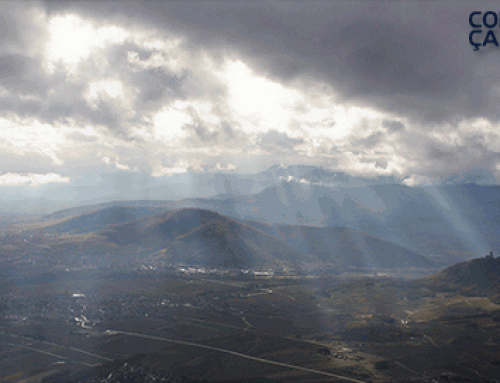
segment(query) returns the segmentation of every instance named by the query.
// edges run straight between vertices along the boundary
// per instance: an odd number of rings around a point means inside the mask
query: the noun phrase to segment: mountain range
[[[380,269],[431,268],[436,267],[432,261],[415,252],[385,240],[346,227],[316,227],[300,225],[272,225],[260,222],[238,220],[213,211],[195,208],[187,208],[177,209],[154,215],[150,214],[165,208],[125,207],[109,207],[98,211],[72,216],[68,218],[43,222],[43,226],[36,226],[37,231],[41,230],[46,233],[69,234],[91,234],[87,245],[78,237],[79,246],[87,251],[94,246],[96,238],[100,238],[99,246],[106,246],[115,254],[121,252],[128,254],[155,254],[166,262],[236,268],[269,267],[278,265],[316,267],[327,265],[342,270],[353,268],[358,269]]]
[[[379,237],[419,253],[445,266],[467,259],[474,258],[477,254],[499,248],[500,244],[500,186],[480,186],[474,184],[419,188],[393,184],[347,187],[331,187],[309,184],[293,181],[283,181],[254,194],[234,196],[227,198],[192,198],[165,203],[164,207],[171,209],[193,207],[215,211],[236,219],[265,222],[274,225],[304,225],[324,227],[346,227]]]
[[[154,193],[147,196],[154,199],[131,199],[139,196],[140,182],[133,179],[119,188],[128,188],[128,199],[76,206],[50,213],[35,219],[36,224],[46,226],[49,222],[56,223],[49,228],[55,232],[96,232],[111,224],[116,224],[144,217],[159,215],[176,209],[195,208],[213,211],[239,221],[263,223],[274,226],[298,225],[325,228],[343,227],[382,239],[424,256],[441,267],[476,257],[478,253],[485,253],[500,248],[500,186],[489,186],[473,184],[461,184],[455,179],[442,186],[409,187],[390,177],[367,178],[350,176],[346,174],[312,166],[275,166],[256,174],[188,174],[171,176],[168,180],[153,187]],[[76,216],[82,216],[76,221],[66,219]],[[183,196],[187,198],[168,198]]]
[[[235,171],[197,172],[190,171],[162,177],[152,177],[147,174],[126,170],[110,172],[106,167],[95,169],[91,172],[74,177],[69,183],[53,184],[42,184],[35,187],[15,186],[3,186],[0,192],[0,213],[37,215],[46,214],[68,208],[119,201],[154,200],[180,200],[188,198],[213,198],[217,199],[251,195],[261,192],[282,182],[296,182],[305,185],[323,186],[333,188],[362,188],[377,185],[403,185],[404,180],[389,176],[366,177],[350,175],[344,172],[310,165],[276,165],[257,173],[239,173]],[[491,175],[475,172],[469,172],[459,177],[455,176],[441,181],[440,185],[460,185],[466,182],[494,182]]]

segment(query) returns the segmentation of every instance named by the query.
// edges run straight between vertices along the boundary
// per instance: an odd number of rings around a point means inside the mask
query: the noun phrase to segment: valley
[[[0,12],[0,383],[500,383],[500,76],[497,70],[499,46],[493,30],[500,25],[498,8],[488,3],[417,1],[149,1],[2,0]]]
[[[401,230],[410,230],[416,237],[402,241],[369,225],[360,230],[360,215],[349,221],[346,208],[359,212],[363,207],[344,204],[340,211],[325,214],[321,225],[278,222],[253,216],[243,219],[235,214],[188,205],[192,202],[208,204],[221,200],[200,199],[179,201],[148,201],[122,202],[69,209],[43,216],[10,218],[0,233],[0,381],[5,383],[36,382],[82,383],[87,382],[250,382],[265,379],[270,382],[493,382],[500,373],[498,346],[500,339],[500,260],[492,254],[471,260],[468,250],[457,252],[460,246],[438,228],[417,228],[416,223],[434,219],[421,213],[414,223],[395,205],[391,214],[368,209],[367,215],[399,223]],[[453,258],[429,252],[428,244],[439,240]],[[289,189],[287,210],[299,194],[298,185],[281,184]],[[411,213],[427,203],[414,191],[415,207],[409,207]]]
[[[427,280],[411,281],[396,278],[321,274],[305,275],[293,271],[264,275],[236,272],[197,272],[201,267],[163,270],[148,269],[115,271],[95,270],[54,271],[43,273],[33,271],[29,280],[13,277],[8,284],[2,279],[0,350],[1,382],[17,382],[51,372],[48,376],[39,378],[45,382],[97,381],[97,376],[112,378],[112,373],[130,365],[153,376],[174,376],[187,381],[246,381],[263,377],[277,381],[364,381],[368,382],[417,381],[493,382],[500,370],[496,352],[500,338],[500,301],[497,296],[470,297],[458,292],[442,292],[429,286]],[[36,367],[25,368],[27,360],[36,361]]]

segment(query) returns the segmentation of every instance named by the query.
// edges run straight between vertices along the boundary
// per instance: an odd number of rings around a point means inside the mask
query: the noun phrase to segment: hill
[[[70,219],[72,220],[77,219],[81,216],[86,216],[85,218],[91,218],[90,214],[93,213],[106,214],[105,211],[108,210],[111,214],[121,208],[128,208],[132,215],[142,216],[139,214],[132,213],[132,208],[133,209],[144,209],[142,210],[149,209],[149,213],[144,215],[150,215],[159,214],[163,211],[165,211],[169,201],[141,200],[135,200],[133,201],[117,201],[99,204],[87,205],[60,210],[40,217],[40,221],[47,222],[62,219]],[[99,217],[98,215],[93,216],[97,224]],[[77,222],[72,226],[82,226]]]
[[[272,236],[244,223],[211,211],[188,208],[169,212],[158,216],[142,218],[134,221],[111,226],[99,233],[109,241],[121,247],[139,247],[153,251],[162,251],[168,257],[170,262],[205,265],[216,267],[238,268],[275,265],[285,262],[292,263],[300,258],[300,254],[285,243],[280,241]]]
[[[143,207],[117,206],[98,210],[61,219],[55,221],[46,221],[44,225],[37,228],[44,227],[50,232],[63,233],[87,233],[96,232],[105,228],[110,225],[133,221],[139,218],[144,217],[158,215],[169,210],[165,207],[158,206],[154,207]]]
[[[450,184],[439,186],[409,187],[396,182],[389,177],[369,180],[311,166],[274,166],[259,174],[232,176],[212,175],[200,184],[212,190],[203,196],[175,201],[120,201],[63,210],[44,217],[42,220],[71,219],[105,209],[117,207],[138,208],[152,208],[136,214],[132,218],[161,214],[169,210],[184,208],[196,208],[216,211],[233,219],[259,221],[275,225],[311,225],[321,227],[345,227],[389,241],[426,257],[443,267],[475,257],[478,252],[485,252],[500,247],[500,214],[497,201],[500,197],[500,186],[490,186],[471,184]],[[59,232],[72,232],[73,227],[81,230],[85,227],[96,229],[104,228],[97,215],[81,217],[81,220],[96,220],[83,224],[68,221],[55,230]],[[160,188],[153,198],[169,198],[167,187],[162,194]],[[179,178],[176,185],[180,188],[183,178]],[[105,222],[112,224],[120,222],[111,220]]]
[[[234,218],[265,222],[275,225],[312,225],[322,227],[346,227],[384,239],[430,258],[444,267],[475,257],[477,253],[497,248],[500,244],[500,215],[497,202],[500,198],[500,186],[481,186],[473,184],[432,187],[410,187],[398,184],[361,184],[337,175],[342,181],[337,184],[329,183],[315,183],[303,178],[318,173],[316,168],[300,176],[303,183],[293,180],[280,182],[252,195],[244,195],[222,198],[189,199],[171,203],[171,207],[196,207],[216,211]]]
[[[395,244],[368,234],[345,227],[321,228],[306,226],[277,226],[274,231],[278,237],[297,250],[311,258],[315,258],[320,262],[335,264],[342,268],[354,267],[358,268],[379,269],[426,268],[431,268],[435,265],[428,259],[417,253]]]
[[[58,230],[67,229],[76,230],[78,224],[85,225],[81,230],[98,229],[87,240],[78,235],[78,247],[93,253],[96,243],[100,246],[107,243],[115,254],[124,254],[141,256],[153,254],[168,263],[192,264],[232,268],[266,267],[281,265],[329,265],[341,269],[357,268],[372,269],[433,268],[433,263],[419,254],[380,238],[347,228],[325,228],[302,226],[270,225],[262,223],[241,221],[212,211],[194,208],[188,208],[169,211],[163,214],[150,216],[151,211],[145,208],[112,208],[76,217],[46,228],[47,232],[53,228]],[[93,227],[87,226],[89,222],[94,223]],[[103,238],[100,243],[96,238]],[[65,243],[67,247],[69,238]],[[137,218],[141,214],[145,215]]]
[[[493,296],[500,294],[500,258],[494,258],[491,256],[487,256],[456,264],[447,268],[426,280],[426,285],[432,289],[444,291],[458,291],[465,294]]]

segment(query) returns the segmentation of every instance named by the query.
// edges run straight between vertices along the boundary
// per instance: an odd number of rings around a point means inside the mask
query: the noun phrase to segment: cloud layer
[[[490,173],[500,181],[500,152],[499,127],[500,75],[498,69],[498,49],[490,46],[475,53],[468,42],[468,17],[473,3],[423,3],[233,2],[44,2],[6,3],[0,11],[5,32],[0,34],[0,146],[4,155],[0,163],[0,178],[25,180],[26,174],[54,174],[50,182],[74,181],[94,168],[162,177],[189,171],[258,171],[275,164],[313,164],[360,175],[397,177],[412,185],[440,180],[472,171]],[[489,10],[494,4],[474,4],[474,8]]]

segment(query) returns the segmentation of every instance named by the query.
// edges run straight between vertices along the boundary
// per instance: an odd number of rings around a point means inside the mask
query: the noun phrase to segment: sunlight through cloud
[[[52,63],[61,62],[70,66],[76,64],[81,60],[89,56],[95,48],[102,48],[107,44],[118,43],[122,43],[130,34],[123,29],[115,26],[108,26],[96,28],[90,23],[76,15],[70,14],[62,16],[55,16],[49,22],[48,28],[50,37],[46,47],[46,55],[48,60]]]

